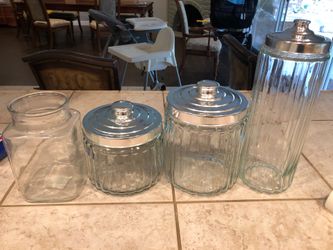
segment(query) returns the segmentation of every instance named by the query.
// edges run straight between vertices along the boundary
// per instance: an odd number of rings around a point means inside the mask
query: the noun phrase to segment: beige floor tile
[[[14,181],[14,180],[10,166],[7,158],[6,158],[0,161],[0,201],[1,201],[11,185]],[[6,126],[5,124],[0,124],[0,135]]]
[[[11,122],[11,119],[10,114],[7,110],[7,106],[12,100],[16,98],[27,94],[33,92],[38,92],[39,90],[30,89],[24,88],[24,90],[0,90],[0,123],[7,123]],[[63,93],[68,97],[70,97],[73,91],[58,91]]]
[[[65,203],[77,204],[81,204],[118,203],[125,203],[148,202],[172,202],[172,192],[170,184],[164,179],[163,179],[151,188],[141,193],[135,195],[127,196],[118,196],[106,194],[94,188],[94,186],[88,181],[85,187],[80,196],[76,199],[70,202]],[[24,200],[22,196],[19,192],[16,184],[8,195],[3,204],[6,205],[38,205],[41,203],[29,203]]]
[[[102,105],[109,104],[119,100],[125,100],[139,103],[148,105],[154,108],[160,112],[163,118],[164,115],[163,98],[162,92],[158,91],[154,92],[150,91],[121,91],[123,92],[115,91],[75,91],[72,97],[70,104],[71,107],[76,109],[81,112],[81,118],[83,118],[86,113],[92,109]]]
[[[312,116],[312,120],[333,120],[333,91],[322,91],[320,95],[318,100],[316,101],[314,109]]]
[[[62,206],[18,207],[0,208],[0,235],[1,249],[43,249],[132,249],[176,249],[177,245],[174,215],[172,203],[162,205],[120,205],[78,206]]]
[[[319,198],[324,198],[330,193],[330,189],[305,159],[301,157],[292,185],[285,192],[278,194],[271,195],[262,193],[256,192],[252,190],[247,187],[239,180],[232,189],[224,193],[214,196],[208,197],[191,195],[176,189],[176,197],[177,201],[202,201],[209,200],[207,201],[230,200],[248,200],[267,199],[296,199]]]
[[[9,163],[7,159],[2,159],[4,160],[0,161],[0,202],[4,197],[11,185],[14,181],[14,177],[13,177],[11,169]]]
[[[248,249],[315,249],[328,250],[332,249],[333,241],[333,216],[329,212],[322,208],[322,204],[316,201],[276,201],[272,202],[245,202],[197,204],[178,204],[178,212],[182,246],[184,250],[189,249],[200,249],[204,250],[225,249],[231,250]]]
[[[0,135],[1,135],[3,131],[7,126],[9,124],[1,123],[0,124]]]
[[[333,121],[331,122],[312,122],[309,131],[303,150],[304,155],[308,158],[315,167],[321,174],[330,184],[333,188]]]

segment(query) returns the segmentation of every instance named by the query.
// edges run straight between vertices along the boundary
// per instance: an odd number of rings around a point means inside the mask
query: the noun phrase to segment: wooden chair
[[[184,52],[180,69],[182,71],[185,65],[186,58],[188,54],[203,56],[211,57],[212,55],[214,58],[214,79],[218,78],[217,77],[217,73],[219,61],[219,57],[222,46],[221,42],[218,39],[215,35],[212,27],[195,27],[191,28],[188,26],[188,22],[184,4],[182,1],[175,0],[176,2],[178,12],[180,16],[180,20],[181,24],[183,38]]]
[[[80,15],[79,11],[51,11],[49,14],[49,18],[61,19],[69,21],[71,25],[71,28],[73,35],[74,33],[73,21],[78,21],[78,23],[80,30],[82,36],[83,32],[81,22]]]
[[[222,38],[224,44],[228,46],[228,53],[229,75],[229,86],[234,89],[247,90],[251,90],[253,85],[257,59],[257,55],[253,52],[249,50],[244,46],[233,36],[229,34],[225,34]]]
[[[30,17],[32,21],[33,33],[33,39],[35,40],[37,35],[40,40],[39,33],[40,30],[46,30],[48,33],[49,48],[54,48],[54,33],[59,30],[66,30],[68,35],[73,39],[74,38],[69,21],[61,19],[57,19],[49,18],[45,5],[43,0],[25,0],[26,5],[29,13],[29,17]]]
[[[117,60],[109,58],[102,58],[76,52],[63,50],[44,50],[25,56],[22,58],[24,62],[28,63],[41,89],[54,90],[120,90],[121,87],[118,76],[118,64]]]
[[[17,3],[13,1],[15,0],[10,0],[11,5],[12,7],[13,13],[15,17],[16,22],[17,34],[16,36],[19,37],[21,33],[22,29],[24,33],[28,33],[29,31],[29,21],[27,15],[25,11],[25,7],[23,2]]]

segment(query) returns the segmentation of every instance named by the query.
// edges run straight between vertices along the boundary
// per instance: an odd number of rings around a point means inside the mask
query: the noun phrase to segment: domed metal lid
[[[331,43],[329,39],[322,36],[315,35],[313,31],[309,29],[310,20],[296,19],[294,21],[294,26],[282,32],[277,32],[269,34],[266,37],[265,44],[269,47],[280,51],[289,52],[299,53],[322,54],[328,54],[330,49]]]
[[[247,114],[248,102],[244,95],[229,88],[220,86],[216,81],[203,80],[194,85],[187,85],[170,91],[167,97],[168,104],[171,109],[171,113],[173,117],[185,123],[204,126],[223,126],[238,123]]]
[[[111,148],[120,148],[131,147],[141,145],[153,140],[161,133],[162,127],[162,119],[160,113],[154,109],[146,105],[128,102],[129,101],[118,101],[111,104],[98,107],[88,112],[83,119],[83,126],[85,135],[89,140],[98,145]]]

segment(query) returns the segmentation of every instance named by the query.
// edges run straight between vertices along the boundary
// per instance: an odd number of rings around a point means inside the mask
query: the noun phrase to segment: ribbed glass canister
[[[98,189],[106,193],[117,195],[129,195],[144,191],[152,186],[158,181],[161,165],[161,140],[162,122],[161,115],[154,109],[146,105],[124,101],[118,101],[111,104],[99,107],[90,111],[83,119],[84,137],[85,146],[89,164],[89,177],[93,185]]]
[[[241,94],[228,88],[222,87],[216,82],[204,80],[194,85],[187,85],[170,91],[167,98],[168,105],[166,112],[166,121],[164,135],[164,146],[165,144],[164,163],[165,167],[171,182],[174,186],[188,193],[202,195],[212,195],[226,191],[233,186],[237,179],[239,170],[240,160],[240,155],[243,139],[243,130],[246,120],[246,115],[248,103],[245,97]]]
[[[291,185],[296,168],[299,159],[311,116],[313,105],[322,85],[325,66],[329,56],[330,40],[315,35],[308,29],[309,21],[305,20],[295,20],[295,26],[283,32],[269,34],[259,54],[253,90],[253,99],[246,131],[246,140],[243,152],[241,178],[246,185],[255,190],[268,193],[278,193],[284,191]]]

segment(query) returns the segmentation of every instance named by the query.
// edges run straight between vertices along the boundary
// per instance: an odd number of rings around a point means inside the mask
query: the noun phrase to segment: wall
[[[167,21],[168,2],[168,1],[169,0],[151,0],[154,1],[154,7],[153,12],[154,10],[154,16],[160,18],[165,21]]]

